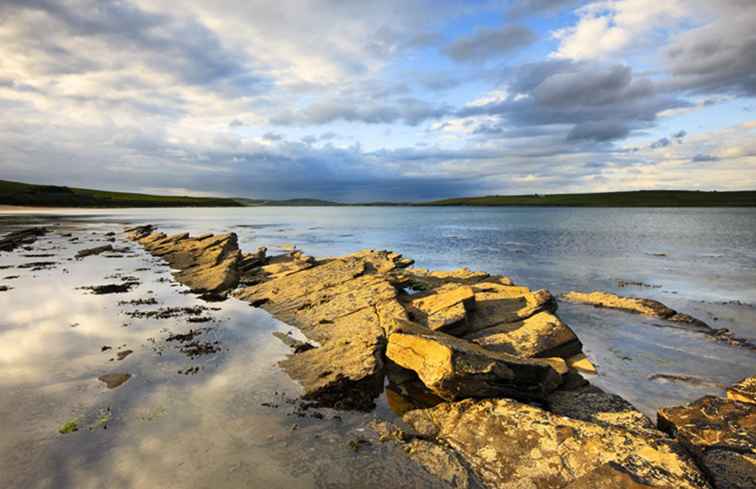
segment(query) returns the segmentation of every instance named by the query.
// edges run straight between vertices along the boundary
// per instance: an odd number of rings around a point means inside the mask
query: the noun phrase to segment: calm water
[[[744,337],[756,339],[756,209],[687,209],[245,208],[157,210],[72,211],[61,214],[0,215],[0,234],[31,223],[55,226],[55,231],[31,247],[0,255],[0,282],[14,288],[0,294],[0,422],[0,487],[211,487],[431,487],[433,481],[389,446],[374,442],[355,451],[349,443],[372,435],[366,425],[372,418],[393,418],[384,400],[369,414],[320,410],[317,416],[297,411],[298,386],[274,365],[289,352],[271,333],[293,331],[264,312],[232,300],[217,304],[203,303],[170,280],[170,270],[135,246],[123,257],[98,256],[72,261],[77,250],[105,243],[105,232],[120,231],[123,224],[154,223],[167,232],[236,232],[244,249],[294,244],[315,256],[339,255],[363,248],[390,248],[416,259],[418,266],[439,269],[465,267],[506,274],[532,288],[549,288],[555,295],[569,290],[603,290],[658,299],[715,327],[727,327]],[[629,399],[650,416],[659,407],[722,392],[722,386],[756,372],[756,353],[715,342],[707,337],[638,316],[562,303],[558,313],[578,334],[600,373],[591,381]],[[169,306],[198,306],[216,308],[165,319],[132,317],[129,313]],[[134,276],[140,284],[126,294],[93,295],[78,287],[130,280]],[[189,343],[170,338],[193,331],[199,344],[213,346],[205,355],[193,355]],[[130,373],[131,379],[111,391],[96,377],[109,373]],[[696,383],[651,379],[654,374],[682,374],[695,377]],[[16,268],[34,261],[55,261],[49,269]],[[57,429],[73,419],[80,429],[64,436]],[[158,304],[137,306],[118,302],[152,298]],[[618,287],[618,280],[641,282],[655,287]],[[209,322],[189,323],[191,317],[210,318]],[[119,361],[117,354],[126,350],[134,352]]]

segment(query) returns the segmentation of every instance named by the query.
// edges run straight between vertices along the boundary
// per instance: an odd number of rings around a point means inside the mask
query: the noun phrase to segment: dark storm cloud
[[[673,77],[672,84],[674,88],[691,90],[697,92],[722,94],[727,93],[742,96],[756,96],[756,6],[756,2],[749,0],[725,0],[717,3],[717,12],[719,19],[679,35],[666,50],[666,57]]]
[[[630,67],[622,65],[607,65],[589,62],[577,63],[565,61],[547,61],[522,66],[514,72],[508,90],[518,96],[498,102],[479,106],[468,107],[458,112],[459,116],[490,115],[499,115],[511,124],[522,127],[561,124],[572,126],[566,136],[567,140],[583,140],[606,141],[625,138],[634,130],[649,127],[654,123],[659,112],[673,108],[690,106],[687,102],[659,91],[651,80],[634,76]]]
[[[535,34],[527,28],[520,26],[505,26],[499,29],[479,29],[469,37],[458,39],[443,49],[445,54],[456,61],[463,62],[479,62],[497,58],[507,55],[516,50],[532,44],[536,39]]]

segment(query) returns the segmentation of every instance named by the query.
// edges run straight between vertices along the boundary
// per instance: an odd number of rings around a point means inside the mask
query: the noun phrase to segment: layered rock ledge
[[[600,308],[614,309],[660,319],[674,323],[680,323],[682,327],[708,335],[717,340],[736,346],[756,350],[756,344],[746,339],[737,337],[727,329],[714,329],[703,321],[689,315],[677,311],[656,300],[644,298],[620,296],[612,293],[599,291],[587,292],[570,291],[562,295],[564,299],[571,302],[590,305]]]
[[[623,400],[589,385],[577,371],[595,371],[573,330],[556,315],[557,302],[549,292],[516,285],[508,278],[464,269],[441,273],[412,267],[413,261],[391,251],[364,250],[347,256],[317,259],[296,250],[270,257],[264,247],[248,254],[239,249],[236,234],[193,236],[186,234],[166,235],[149,226],[128,229],[129,237],[155,256],[162,257],[175,269],[174,278],[197,292],[220,297],[230,294],[300,329],[312,344],[296,344],[296,350],[280,366],[301,384],[306,398],[321,406],[369,411],[384,388],[389,405],[401,416],[405,427],[382,427],[382,439],[402,445],[410,457],[449,487],[554,488],[623,487],[708,488],[713,476],[698,469],[701,458],[690,451],[688,439],[658,430],[649,419]],[[749,383],[733,393],[751,390]]]

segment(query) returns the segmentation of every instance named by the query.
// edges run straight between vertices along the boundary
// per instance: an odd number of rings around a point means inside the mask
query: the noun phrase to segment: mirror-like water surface
[[[260,311],[234,300],[206,304],[173,282],[167,267],[118,235],[113,245],[131,250],[74,260],[77,251],[108,243],[108,232],[120,232],[125,224],[155,223],[165,232],[237,232],[243,249],[293,244],[315,256],[339,255],[363,248],[389,248],[416,259],[418,266],[446,270],[462,266],[509,275],[517,282],[558,294],[570,290],[601,290],[653,298],[720,328],[729,328],[740,336],[756,340],[756,210],[745,209],[362,208],[244,208],[75,211],[0,216],[0,234],[31,225],[48,225],[54,231],[27,248],[0,254],[0,284],[10,289],[0,293],[0,408],[0,487],[56,488],[61,487],[431,487],[434,481],[388,446],[371,439],[369,420],[394,416],[383,399],[372,414],[303,409],[296,399],[300,388],[275,366],[290,350],[271,333],[300,333]],[[756,353],[654,320],[624,313],[562,303],[558,314],[576,331],[600,371],[592,382],[622,395],[651,416],[657,408],[723,392],[721,387],[756,371]],[[135,282],[130,292],[98,296],[81,287]],[[129,374],[126,382],[112,389],[97,378],[107,374]],[[689,381],[671,380],[658,375],[688,375]],[[78,431],[60,434],[67,423]],[[643,283],[622,286],[619,281]]]

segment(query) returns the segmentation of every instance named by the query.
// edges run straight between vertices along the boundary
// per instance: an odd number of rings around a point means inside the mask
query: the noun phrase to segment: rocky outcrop
[[[152,226],[142,226],[127,230],[129,238],[139,243],[151,254],[165,259],[176,271],[174,275],[177,280],[196,292],[205,292],[218,293],[230,290],[236,287],[239,281],[239,272],[238,267],[241,257],[236,234],[232,233],[220,235],[205,235],[193,238],[187,233],[169,236],[163,233],[156,232]]]
[[[176,279],[198,292],[223,292],[235,288],[233,295],[302,330],[317,346],[300,349],[280,364],[304,389],[304,397],[332,406],[367,409],[382,391],[385,371],[384,356],[388,343],[394,342],[388,357],[401,365],[410,365],[409,357],[399,355],[401,345],[412,342],[423,345],[419,364],[409,367],[417,372],[416,383],[447,399],[509,395],[521,399],[542,399],[559,384],[574,357],[581,354],[581,345],[572,331],[552,313],[557,307],[551,294],[513,285],[509,278],[461,269],[444,273],[410,268],[413,261],[391,251],[364,250],[344,257],[316,260],[293,247],[287,253],[268,257],[266,247],[251,253],[241,253],[234,234],[191,237],[188,233],[169,236],[147,225],[127,230],[129,238],[141,244],[153,255],[164,258],[175,270]],[[421,369],[424,355],[448,354],[448,363]],[[465,339],[447,335],[424,335],[436,331],[475,335]],[[422,330],[409,331],[408,318],[420,322]],[[404,328],[400,334],[394,335],[398,326]]]
[[[577,419],[507,399],[492,399],[479,401],[470,400],[440,404],[432,408],[409,411],[403,418],[422,438],[450,448],[469,466],[486,487],[494,488],[629,487],[706,488],[707,484],[693,462],[675,442],[656,430],[643,431],[629,430],[620,425]],[[600,420],[603,416],[597,410],[592,416]],[[617,481],[624,485],[612,485]]]
[[[397,319],[406,319],[406,312],[398,300],[398,291],[384,275],[403,263],[400,255],[382,251],[364,251],[350,256],[317,262],[312,260],[309,266],[292,273],[279,274],[257,285],[238,289],[233,296],[262,307],[280,319],[300,328],[307,337],[320,343],[320,346],[289,357],[280,364],[290,375],[302,384],[306,397],[325,405],[343,408],[368,409],[373,408],[373,401],[383,390],[383,355],[386,339]]]
[[[234,297],[266,310],[277,318],[300,329],[311,343],[293,343],[295,350],[279,365],[302,385],[305,398],[323,406],[366,410],[372,408],[388,376],[387,403],[415,430],[407,436],[394,437],[412,459],[448,487],[520,488],[655,487],[704,488],[708,485],[680,445],[657,430],[648,419],[623,400],[589,385],[575,370],[594,370],[574,332],[556,316],[556,302],[550,292],[514,285],[509,278],[461,269],[445,273],[411,268],[412,260],[390,251],[364,250],[347,256],[324,259],[311,258],[295,248],[276,256],[268,256],[266,247],[249,254],[240,251],[234,234],[191,236],[187,233],[168,236],[147,225],[129,230],[129,238],[140,243],[150,254],[165,259],[175,270],[176,279],[198,292],[232,293]]]
[[[421,381],[438,396],[449,401],[473,397],[510,397],[524,399],[543,399],[561,383],[560,376],[547,360],[528,360],[505,353],[488,350],[470,342],[408,322],[402,322],[389,338],[386,356],[399,366],[416,372]]]
[[[706,396],[687,405],[660,409],[657,414],[657,422],[660,429],[676,437],[690,452],[709,476],[717,489],[743,489],[756,487],[756,404],[710,396]]]
[[[34,227],[12,232],[7,234],[0,239],[0,251],[10,252],[21,246],[33,244],[39,237],[43,236],[49,232],[48,228],[40,227]]]

